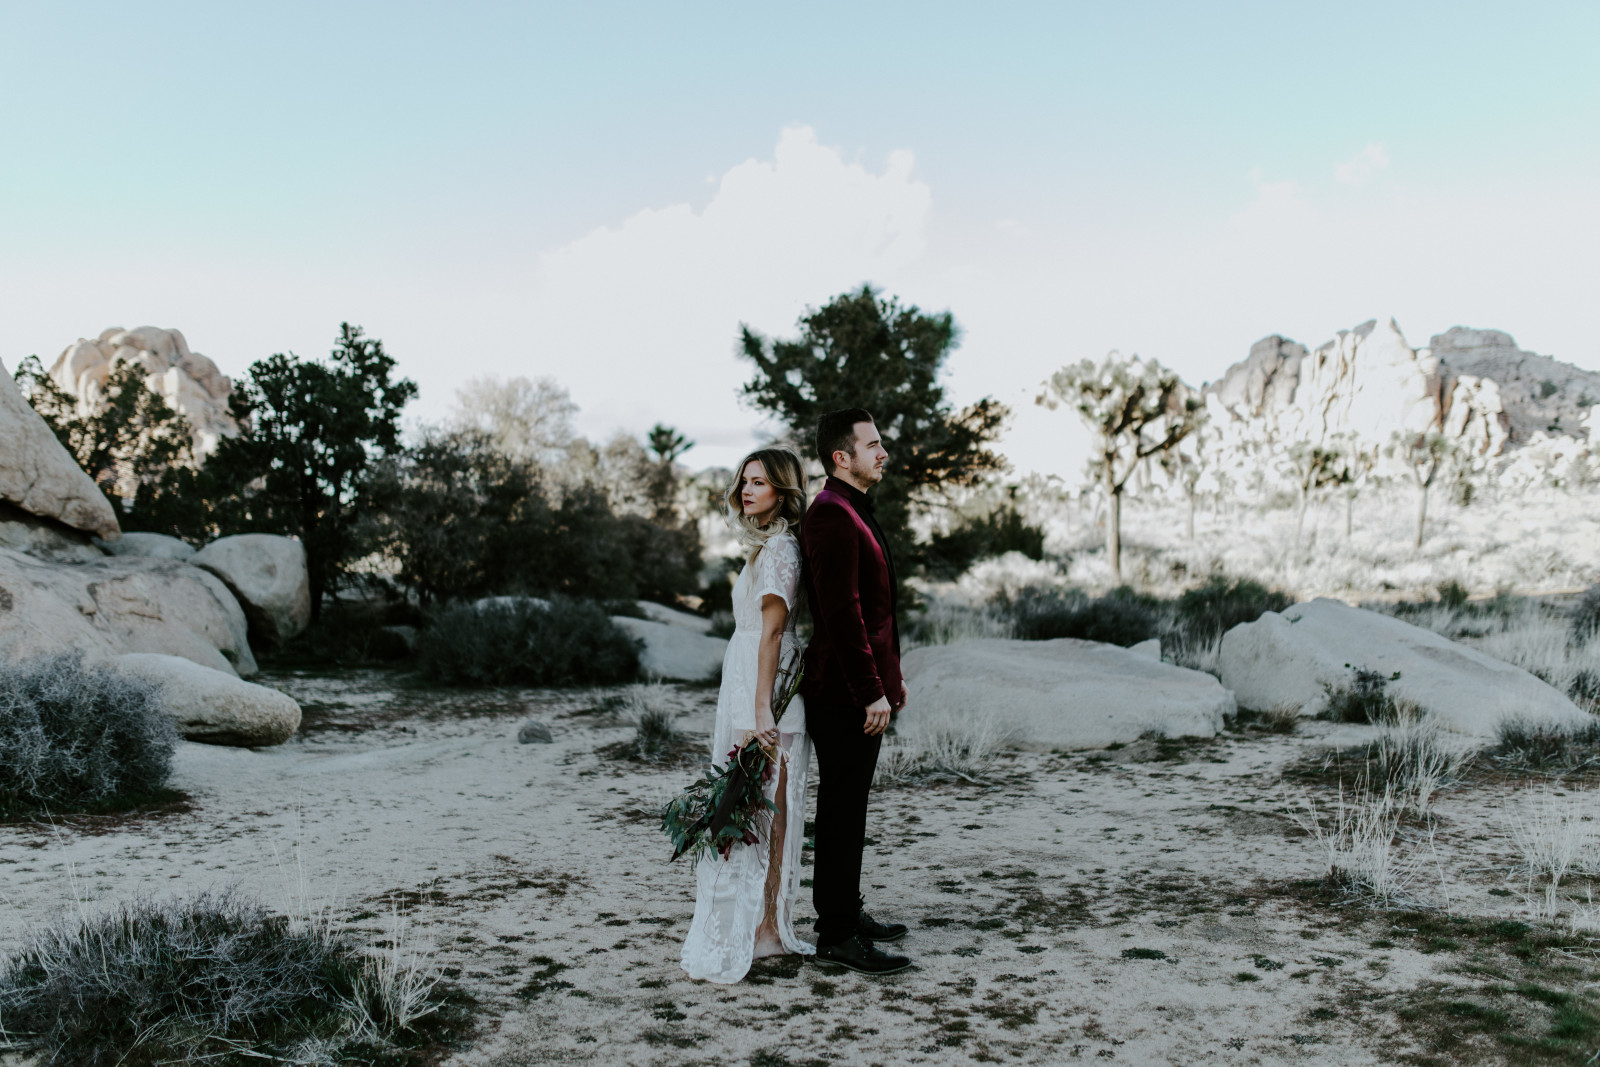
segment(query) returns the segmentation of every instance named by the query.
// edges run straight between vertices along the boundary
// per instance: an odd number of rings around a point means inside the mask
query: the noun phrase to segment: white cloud
[[[1388,169],[1390,161],[1382,144],[1375,142],[1368,144],[1349,160],[1337,165],[1334,172],[1335,180],[1342,184],[1358,186],[1364,184],[1379,172]]]
[[[583,410],[580,427],[600,436],[619,426],[636,432],[658,419],[672,422],[702,445],[725,444],[690,458],[704,462],[749,442],[753,415],[736,404],[735,389],[751,369],[734,355],[740,321],[764,332],[791,333],[802,310],[866,281],[884,285],[922,253],[932,193],[912,176],[912,153],[892,152],[881,174],[844,160],[837,149],[821,145],[809,126],[783,130],[771,160],[748,160],[723,174],[709,203],[699,212],[686,203],[641,211],[614,227],[603,227],[540,257],[532,299],[526,310],[530,343],[545,368],[566,384]],[[488,373],[521,374],[516,353],[506,353]]]

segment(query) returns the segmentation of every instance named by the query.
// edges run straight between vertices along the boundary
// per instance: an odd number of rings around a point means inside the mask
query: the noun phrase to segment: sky
[[[669,423],[697,442],[686,463],[730,465],[769,428],[737,396],[751,369],[734,351],[741,322],[769,336],[793,336],[803,311],[864,283],[928,311],[952,311],[962,332],[944,382],[957,405],[991,394],[1015,410],[1001,446],[1017,470],[1077,475],[1084,439],[1074,415],[1033,405],[1041,382],[1060,365],[1115,350],[1161,360],[1195,384],[1218,377],[1259,338],[1277,333],[1314,346],[1370,318],[1394,316],[1414,346],[1455,325],[1505,329],[1524,347],[1600,371],[1600,338],[1591,311],[1600,281],[1600,4],[1049,3],[567,4],[455,3],[99,4],[0,0],[0,362],[55,354],[111,325],[175,327],[231,376],[275,351],[322,357],[345,320],[380,338],[421,390],[412,422],[445,418],[459,386],[476,375],[553,377],[572,392],[580,431],[596,439]]]

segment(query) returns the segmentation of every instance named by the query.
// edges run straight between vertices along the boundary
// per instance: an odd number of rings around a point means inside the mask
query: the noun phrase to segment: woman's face
[[[764,526],[776,511],[779,501],[778,491],[772,486],[762,465],[758,460],[751,460],[746,465],[741,475],[740,490],[743,514],[754,518]]]

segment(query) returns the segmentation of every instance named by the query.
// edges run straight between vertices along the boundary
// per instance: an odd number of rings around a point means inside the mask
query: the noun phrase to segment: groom
[[[800,534],[814,633],[806,652],[802,686],[808,730],[816,750],[820,772],[813,875],[818,960],[874,975],[903,970],[912,961],[879,949],[875,943],[893,941],[907,933],[906,925],[876,923],[864,910],[860,887],[868,800],[882,737],[892,710],[905,707],[906,692],[900,672],[895,573],[887,544],[867,492],[881,480],[887,455],[870,412],[857,408],[823,414],[816,429],[817,454],[830,477],[807,510]]]

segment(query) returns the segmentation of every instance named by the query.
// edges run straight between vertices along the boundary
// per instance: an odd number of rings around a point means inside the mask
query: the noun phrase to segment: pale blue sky
[[[1525,346],[1600,368],[1592,317],[1600,220],[1600,4],[472,4],[0,3],[0,359],[45,355],[111,324],[174,326],[231,373],[276,349],[321,354],[344,317],[381,336],[425,389],[419,414],[437,416],[470,373],[550,374],[570,384],[593,434],[661,420],[687,426],[708,463],[747,441],[754,419],[731,401],[744,370],[727,351],[740,318],[783,331],[801,306],[868,279],[929,307],[951,307],[968,332],[951,370],[958,395],[997,391],[1014,404],[1059,363],[1119,347],[1162,358],[1195,380],[1216,376],[1258,336],[1279,331],[1311,344],[1371,316],[1396,314],[1413,345],[1457,322],[1511,330]],[[717,263],[795,257],[782,232],[733,223],[680,259],[675,249],[746,161],[770,163],[785,128],[814,135],[787,184],[737,218],[794,217],[808,181],[844,183],[810,207],[823,218],[860,209],[847,237],[893,215],[901,243],[883,256],[864,245],[789,276],[769,264],[761,285],[798,291],[732,298]],[[696,322],[636,299],[656,269],[705,262],[704,287],[675,290]],[[677,205],[689,214],[638,245],[624,220]],[[558,299],[542,295],[563,249],[587,264]],[[692,377],[704,403],[647,387],[664,372]],[[632,339],[587,346],[583,325]],[[598,228],[616,231],[603,254],[584,250]],[[907,174],[892,176],[894,152],[909,153]]]

